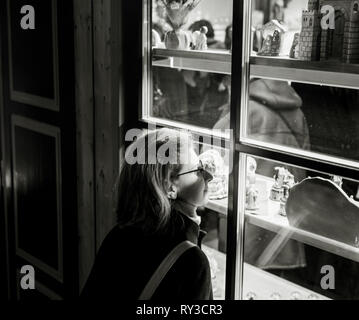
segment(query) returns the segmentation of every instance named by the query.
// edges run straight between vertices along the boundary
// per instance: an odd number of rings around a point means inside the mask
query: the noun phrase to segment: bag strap
[[[191,242],[187,240],[180,243],[169,253],[156,270],[140,295],[139,300],[149,300],[152,296],[159,285],[168,272],[181,255],[189,249],[196,246],[196,245]]]

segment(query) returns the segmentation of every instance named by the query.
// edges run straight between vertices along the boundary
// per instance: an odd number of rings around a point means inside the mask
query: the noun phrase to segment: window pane
[[[167,0],[152,0],[152,21],[151,36],[152,60],[149,64],[148,89],[148,116],[206,128],[229,129],[229,105],[231,90],[231,60],[232,34],[232,0],[219,1],[215,0],[189,0],[181,2]]]
[[[243,299],[359,299],[359,234],[359,183],[350,179],[330,175],[263,159],[245,156],[247,165],[246,180],[245,240],[244,247],[244,283]],[[329,278],[324,278],[327,273]],[[330,278],[334,273],[334,279]]]
[[[256,79],[251,80],[249,86],[249,95],[247,119],[247,136],[259,141],[273,143],[283,146],[288,146],[354,160],[359,160],[359,90],[332,87],[266,79]]]
[[[229,116],[230,108],[229,104],[230,80],[230,76],[219,74],[188,70],[182,70],[159,67],[153,67],[154,93],[152,116],[181,122],[202,127],[208,128],[229,129]]]
[[[205,168],[211,172],[215,168],[215,173],[212,181],[208,183],[209,201],[206,207],[198,210],[201,217],[201,228],[208,233],[204,238],[202,244],[202,249],[208,257],[212,273],[212,282],[214,299],[224,300],[225,296],[226,262],[227,217],[228,197],[228,179],[231,166],[229,159],[229,149],[220,148],[215,141],[209,142],[207,144],[198,144],[198,152]]]

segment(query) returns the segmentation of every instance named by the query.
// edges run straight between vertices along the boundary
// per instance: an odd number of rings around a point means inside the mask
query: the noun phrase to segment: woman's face
[[[206,205],[208,201],[208,182],[210,181],[206,174],[199,171],[179,176],[176,181],[177,193],[177,199],[182,200],[192,205],[197,207]],[[184,163],[179,173],[179,174],[187,172],[193,170],[197,169],[199,162],[199,158],[192,147],[189,150],[181,153],[181,163]]]

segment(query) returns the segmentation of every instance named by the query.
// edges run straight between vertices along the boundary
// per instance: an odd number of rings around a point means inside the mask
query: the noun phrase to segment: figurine
[[[292,46],[290,52],[290,58],[297,59],[298,59],[299,55],[299,33],[295,33]]]
[[[202,26],[200,29],[200,31],[195,31],[193,34],[193,49],[196,50],[206,50],[208,49],[207,42],[207,38],[206,34],[208,33],[208,29],[206,26]]]
[[[190,35],[186,31],[182,30],[183,26],[187,23],[188,17],[191,11],[198,5],[201,0],[161,0],[164,6],[166,11],[166,18],[173,30],[166,33],[165,40],[165,45],[167,49],[186,50],[190,49]]]
[[[278,188],[282,188],[286,175],[286,169],[282,167],[277,167],[275,168],[276,172],[275,177],[274,175],[276,185]]]
[[[284,184],[283,187],[283,195],[281,199],[280,200],[280,206],[279,215],[284,216],[286,216],[286,212],[285,207],[287,200],[289,197],[289,189],[290,189],[288,185]]]
[[[251,185],[248,190],[246,196],[246,202],[247,204],[246,209],[249,210],[257,210],[259,209],[257,201],[258,199],[258,191],[255,187],[254,185]]]
[[[256,187],[255,188],[256,179],[255,172],[257,168],[257,164],[254,158],[252,157],[247,157],[247,165],[246,186],[246,209],[251,210],[258,210],[259,208],[257,201],[258,199],[258,191]]]
[[[258,53],[258,55],[263,56],[278,56],[279,54],[280,47],[281,43],[281,35],[287,31],[286,27],[274,19],[269,22],[263,26],[260,30],[262,31],[262,37],[264,40],[263,44],[261,48]]]
[[[288,170],[283,167],[277,167],[276,166],[275,171],[276,172],[274,176],[275,182],[271,189],[270,194],[270,199],[274,201],[281,201],[281,200],[284,196],[285,188],[288,188],[288,190],[293,187],[295,183],[294,181],[294,177]]]
[[[331,180],[337,185],[341,188],[342,188],[343,180],[343,178],[339,176],[333,175]]]
[[[287,170],[286,169],[286,174],[284,180],[284,186],[288,186],[289,188],[289,189],[293,187],[295,183],[294,176]]]
[[[247,190],[248,190],[250,186],[255,184],[256,180],[256,178],[255,173],[257,168],[257,164],[254,158],[248,156],[247,159],[247,169],[246,182],[246,186]]]
[[[264,41],[261,49],[258,53],[259,56],[270,56],[271,54],[272,38],[274,38],[270,35],[268,35],[266,39]]]
[[[299,38],[299,46],[298,59],[305,61],[314,61],[319,59],[320,55],[320,46],[317,45],[320,43],[320,37],[321,31],[320,24],[320,20],[319,1],[315,1],[309,0],[308,6],[308,10],[304,10],[302,13],[302,27],[301,32]]]

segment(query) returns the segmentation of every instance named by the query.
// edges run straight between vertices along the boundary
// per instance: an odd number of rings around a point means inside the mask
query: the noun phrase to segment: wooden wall
[[[107,233],[116,224],[116,217],[114,209],[115,200],[113,196],[114,184],[119,172],[119,105],[121,43],[120,28],[120,7],[121,1],[113,0],[93,0],[94,46],[94,92],[95,110],[94,114],[95,120],[95,150],[96,208],[96,243],[98,249]]]
[[[114,0],[74,0],[75,32],[76,99],[77,110],[78,194],[79,255],[79,266],[80,290],[83,288],[94,261],[96,253],[108,232],[116,223],[113,192],[114,184],[119,172],[119,125],[122,120],[121,83],[121,54],[120,1]]]
[[[77,179],[78,187],[78,214],[79,238],[79,280],[80,292],[83,287],[89,273],[96,254],[96,242],[95,231],[96,227],[95,208],[95,183],[94,168],[95,164],[94,141],[94,110],[93,87],[93,29],[92,0],[74,0],[75,57],[75,71],[76,77],[75,81],[76,91],[76,131],[77,157],[77,165],[78,175]]]

